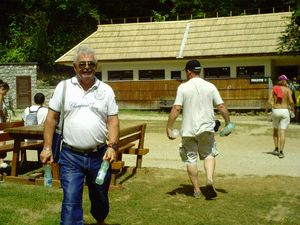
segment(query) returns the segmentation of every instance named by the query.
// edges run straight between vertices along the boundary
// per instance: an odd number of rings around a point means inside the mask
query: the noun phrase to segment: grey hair
[[[82,54],[85,55],[93,55],[94,58],[94,62],[97,63],[96,54],[94,49],[86,45],[83,45],[78,47],[75,55],[74,56],[73,60],[73,64],[76,64],[77,62],[78,56]]]

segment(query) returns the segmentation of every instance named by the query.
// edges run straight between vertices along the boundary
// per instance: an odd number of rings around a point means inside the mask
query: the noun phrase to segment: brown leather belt
[[[99,148],[103,147],[107,144],[104,143],[99,145],[94,148],[86,149],[82,149],[74,147],[66,143],[63,143],[63,146],[73,151],[80,153],[88,153],[97,152]]]

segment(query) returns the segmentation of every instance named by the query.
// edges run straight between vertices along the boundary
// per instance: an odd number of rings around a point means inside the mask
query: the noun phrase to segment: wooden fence
[[[175,99],[177,87],[184,81],[174,80],[148,80],[146,81],[131,81],[107,82],[115,91],[117,101],[120,108],[133,109],[159,109],[161,101],[165,100],[171,102]],[[259,110],[264,108],[267,100],[269,91],[267,83],[251,83],[249,78],[242,79],[232,78],[230,79],[211,79],[210,82],[216,85],[224,101],[229,109],[244,110],[253,110],[251,109]]]

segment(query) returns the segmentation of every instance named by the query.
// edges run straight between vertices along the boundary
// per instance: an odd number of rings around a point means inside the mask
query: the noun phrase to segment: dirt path
[[[291,124],[287,132],[287,136],[285,150],[285,158],[281,159],[270,154],[273,149],[272,130],[271,122],[266,118],[262,116],[232,116],[231,120],[237,124],[236,129],[229,137],[220,137],[217,133],[216,137],[218,150],[220,154],[217,158],[216,174],[230,174],[239,176],[248,175],[257,175],[261,176],[270,175],[283,175],[300,177],[300,125]],[[133,124],[141,121],[150,123],[153,121],[158,121],[156,126],[159,131],[147,128],[145,142],[145,147],[149,148],[150,152],[143,158],[143,167],[153,167],[177,169],[185,170],[185,166],[180,160],[178,152],[178,148],[180,141],[180,137],[173,141],[168,140],[164,132],[168,114],[139,115],[126,114],[120,114],[121,121],[129,121]],[[124,159],[127,166],[135,166],[135,156],[126,156],[125,154]],[[28,152],[28,159],[36,160],[37,158],[35,150]],[[202,171],[202,162],[198,164]],[[11,158],[10,154],[7,159]]]
[[[300,177],[300,151],[299,147],[300,143],[300,125],[291,124],[287,132],[287,136],[285,150],[285,158],[281,159],[269,153],[273,151],[272,127],[271,122],[264,117],[258,116],[240,116],[231,118],[237,125],[235,132],[227,137],[221,137],[217,134],[216,136],[217,146],[220,153],[217,159],[217,163],[216,172],[220,174],[249,175],[257,175],[261,176],[270,175],[283,175]],[[150,153],[144,157],[143,166],[148,167],[154,167],[178,169],[185,169],[185,165],[180,160],[178,153],[178,147],[180,142],[180,138],[173,141],[169,140],[164,133],[148,132],[146,134],[145,147],[150,148]],[[160,118],[152,117],[145,118],[144,115],[143,120],[162,120],[161,125],[165,127],[166,115]],[[133,156],[128,156],[125,161],[127,165],[134,165],[134,160],[131,160]],[[199,166],[202,170],[202,161]],[[128,115],[123,118],[130,119]]]

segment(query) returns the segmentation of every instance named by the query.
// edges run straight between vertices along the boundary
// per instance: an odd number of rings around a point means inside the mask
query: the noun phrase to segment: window
[[[109,81],[124,80],[133,80],[133,71],[131,70],[123,70],[119,71],[108,71],[108,79]]]
[[[207,78],[213,78],[226,77],[230,77],[230,67],[215,67],[211,68],[204,68],[204,77]]]
[[[181,71],[171,71],[171,79],[180,80],[181,80]]]
[[[264,73],[264,66],[245,66],[243,67],[237,67],[237,77],[247,77],[258,76],[262,76],[266,75]]]
[[[139,70],[139,79],[142,80],[158,80],[165,79],[165,71],[163,70]]]

